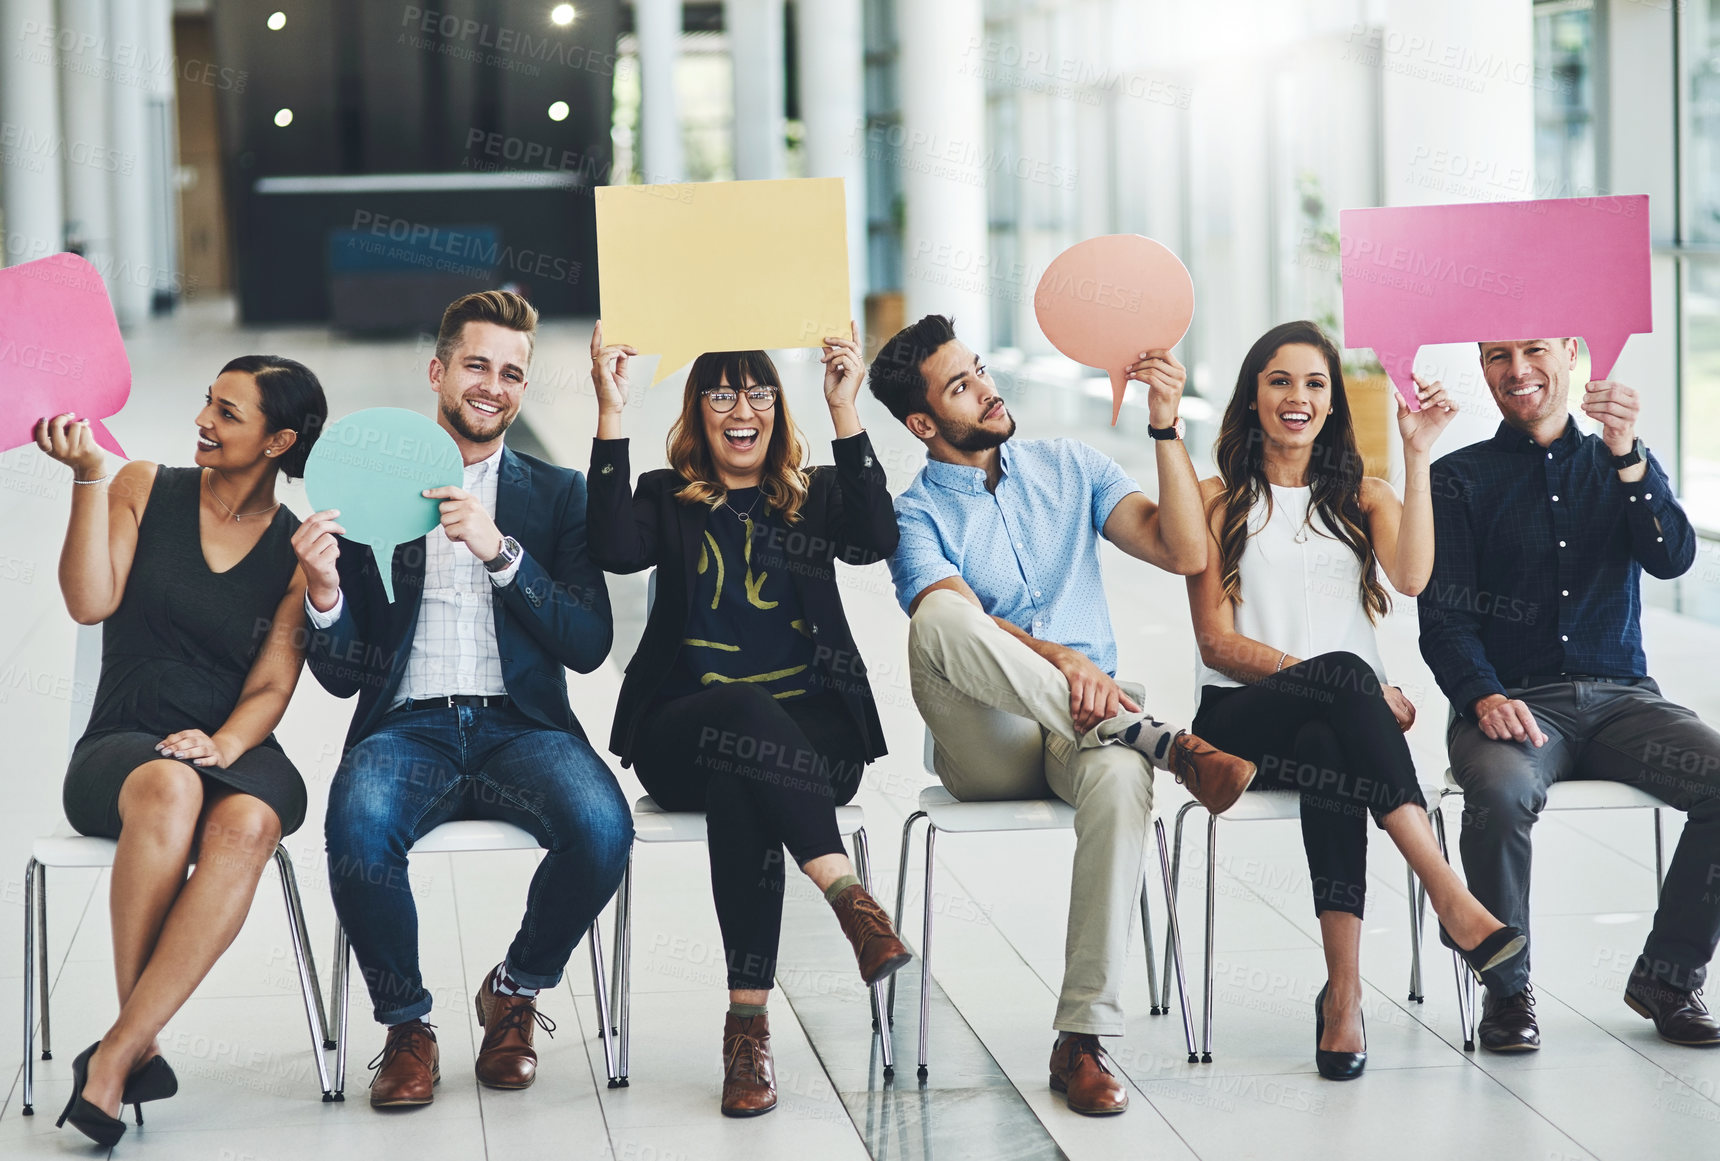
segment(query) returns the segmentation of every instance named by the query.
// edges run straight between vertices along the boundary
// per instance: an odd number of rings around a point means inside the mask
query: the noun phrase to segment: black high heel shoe
[[[1360,1077],[1365,1067],[1367,1058],[1364,1014],[1363,1021],[1364,1050],[1358,1053],[1323,1050],[1319,1047],[1324,1031],[1324,1015],[1323,1006],[1329,987],[1329,982],[1322,987],[1315,1001],[1316,1013],[1316,1064],[1319,1074],[1326,1079],[1337,1081],[1350,1080]]]
[[[1527,938],[1520,928],[1510,925],[1506,925],[1493,932],[1472,949],[1466,950],[1460,947],[1441,924],[1439,930],[1441,942],[1458,953],[1478,980],[1482,979],[1482,974],[1499,966],[1523,952],[1527,945]]]
[[[140,1105],[144,1102],[166,1099],[176,1095],[178,1088],[177,1077],[162,1055],[157,1054],[129,1074],[126,1080],[122,1096],[122,1104],[133,1104],[138,1125],[143,1123]]]
[[[127,1128],[123,1120],[110,1116],[84,1098],[82,1094],[87,1081],[88,1063],[100,1046],[99,1041],[78,1055],[72,1063],[73,1091],[70,1100],[56,1123],[56,1127],[63,1127],[68,1120],[84,1135],[105,1148],[111,1148],[122,1138]],[[139,1107],[138,1114],[141,1125],[141,1111]]]

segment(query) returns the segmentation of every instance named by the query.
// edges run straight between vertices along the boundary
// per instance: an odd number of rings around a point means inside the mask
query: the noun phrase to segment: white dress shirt
[[[518,573],[519,560],[500,572],[490,573],[466,545],[454,541],[437,529],[426,535],[425,571],[422,604],[404,673],[392,705],[412,699],[449,695],[506,695],[494,619],[494,590],[510,584]],[[494,520],[502,452],[499,448],[493,455],[465,467],[463,486]],[[339,619],[344,603],[344,592],[330,611],[320,612],[306,599],[307,613],[314,628],[325,629]],[[378,568],[392,567],[390,561],[377,561]]]

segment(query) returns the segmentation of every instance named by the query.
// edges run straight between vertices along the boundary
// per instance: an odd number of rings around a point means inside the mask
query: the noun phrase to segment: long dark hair
[[[308,457],[326,422],[328,408],[325,393],[316,375],[300,362],[277,355],[247,355],[232,359],[220,371],[252,374],[258,388],[266,430],[271,433],[286,429],[296,432],[296,441],[279,459],[280,472],[289,478],[302,478]]]
[[[708,444],[702,415],[703,393],[726,381],[739,393],[747,380],[776,389],[775,420],[759,487],[767,505],[791,524],[798,522],[810,481],[804,467],[810,447],[792,418],[778,372],[765,351],[705,352],[695,360],[686,381],[682,410],[667,436],[666,453],[670,465],[687,483],[675,494],[681,503],[704,503],[713,508],[726,499],[727,489],[718,476]]]
[[[1223,595],[1235,603],[1242,603],[1240,563],[1249,534],[1249,515],[1264,496],[1269,511],[1273,500],[1264,467],[1265,435],[1256,409],[1259,377],[1275,354],[1286,345],[1308,345],[1318,350],[1326,361],[1331,391],[1331,409],[1316,437],[1308,472],[1310,491],[1309,520],[1317,510],[1329,530],[1354,553],[1362,568],[1358,596],[1371,622],[1377,622],[1390,608],[1390,598],[1377,576],[1375,552],[1366,530],[1360,501],[1363,467],[1343,379],[1340,354],[1330,338],[1312,321],[1300,320],[1273,327],[1254,343],[1242,362],[1233,396],[1227,406],[1213,454],[1224,488],[1209,502],[1208,517],[1217,509],[1223,512],[1219,540]]]

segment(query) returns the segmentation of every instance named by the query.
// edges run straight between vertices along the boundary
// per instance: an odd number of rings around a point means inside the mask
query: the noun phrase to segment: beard
[[[487,443],[501,436],[510,425],[516,414],[498,413],[492,422],[493,426],[488,430],[482,430],[474,427],[464,415],[461,405],[464,401],[460,400],[451,406],[446,403],[442,404],[441,413],[452,429],[462,437],[475,443]]]
[[[965,423],[946,424],[942,422],[937,423],[939,434],[951,447],[964,452],[978,452],[996,448],[1013,436],[1016,429],[1016,422],[1013,416],[1006,411],[1008,419],[1008,430],[1000,433],[976,425]]]

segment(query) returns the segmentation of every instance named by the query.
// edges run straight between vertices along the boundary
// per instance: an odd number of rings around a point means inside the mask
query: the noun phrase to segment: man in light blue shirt
[[[1059,1035],[1051,1057],[1051,1084],[1077,1113],[1108,1114],[1126,1110],[1127,1093],[1108,1065],[1097,1037],[1124,1032],[1119,993],[1131,916],[1141,889],[1151,816],[1153,768],[1172,770],[1216,814],[1232,805],[1254,776],[1254,767],[1148,715],[1140,704],[1144,689],[1115,679],[1117,651],[1100,574],[1097,540],[1101,534],[1129,554],[1183,576],[1205,569],[1207,532],[1195,472],[1181,440],[1176,413],[1186,374],[1168,351],[1144,352],[1129,376],[1147,385],[1162,504],[1154,504],[1113,460],[1077,440],[1010,441],[1016,426],[985,368],[942,316],[932,315],[899,332],[881,351],[869,374],[873,392],[928,449],[927,465],[896,501],[900,540],[890,565],[899,601],[910,616],[909,652],[913,697],[934,739],[934,768],[950,793],[961,800],[1059,797],[1076,807],[1076,848],[1062,990],[1054,1022]]]

